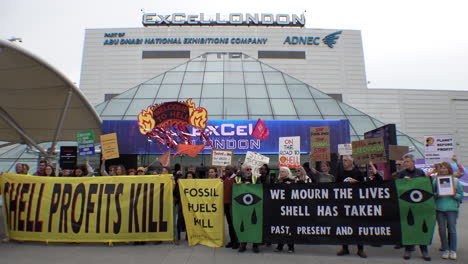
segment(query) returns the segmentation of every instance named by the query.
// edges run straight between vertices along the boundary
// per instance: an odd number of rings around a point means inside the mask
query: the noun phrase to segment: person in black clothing
[[[359,170],[364,178],[364,181],[383,181],[383,177],[380,175],[378,171],[374,165],[372,161],[371,161],[367,164],[363,164],[359,165]]]
[[[405,169],[399,172],[399,179],[403,179],[410,180],[417,177],[426,177],[426,176],[423,170],[416,168],[415,167],[414,156],[411,154],[407,154],[403,156],[403,161]],[[420,248],[422,256],[425,261],[429,261],[432,259],[431,258],[428,253],[428,249],[427,245],[419,245]],[[411,252],[414,251],[414,245],[406,245],[405,248],[405,252],[403,258],[406,259],[410,259],[411,257]]]
[[[273,180],[270,176],[270,169],[268,165],[267,164],[263,164],[259,169],[260,176],[259,180],[263,183],[269,184],[274,182],[274,178]]]
[[[342,182],[353,183],[364,182],[364,178],[361,172],[354,166],[353,159],[351,156],[345,155],[342,160],[343,164],[343,168],[337,171],[336,178],[336,182]],[[349,250],[348,245],[342,245],[342,249],[336,253],[338,256],[349,255]],[[364,251],[364,247],[362,244],[358,244],[358,249],[357,254],[362,258],[368,258]]]
[[[288,184],[295,183],[296,179],[292,174],[289,168],[285,167],[280,167],[279,172],[279,176],[276,183],[279,184]],[[295,244],[292,243],[288,244],[288,253],[294,253],[294,245]],[[283,250],[284,244],[279,242],[275,250],[277,252],[278,252]]]

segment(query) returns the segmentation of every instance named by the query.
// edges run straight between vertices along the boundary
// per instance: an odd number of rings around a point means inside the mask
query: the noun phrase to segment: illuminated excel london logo
[[[155,13],[144,13],[143,15],[142,22],[144,26],[181,26],[183,25],[188,26],[197,25],[220,26],[277,26],[300,27],[305,27],[305,18],[304,14],[299,15],[279,14],[264,13],[260,14],[256,13],[253,14],[231,13],[227,16],[221,16],[220,12],[213,16],[208,16],[203,13],[192,15],[188,15],[184,13],[175,13],[168,15],[163,15]]]

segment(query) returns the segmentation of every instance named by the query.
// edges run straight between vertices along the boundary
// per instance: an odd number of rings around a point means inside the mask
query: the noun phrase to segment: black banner
[[[153,117],[156,122],[156,127],[167,127],[175,125],[183,125],[188,126],[190,125],[189,116],[189,110],[188,105],[182,102],[178,102],[166,102],[156,106],[153,113]]]
[[[353,184],[345,183],[295,184],[264,185],[264,241],[275,243],[334,244],[352,244],[358,241],[363,244],[397,244],[401,242],[400,214],[397,193],[394,181],[358,183]]]
[[[78,147],[74,146],[62,146],[60,149],[60,158],[59,160],[60,168],[65,169],[75,169],[77,162],[77,151]]]

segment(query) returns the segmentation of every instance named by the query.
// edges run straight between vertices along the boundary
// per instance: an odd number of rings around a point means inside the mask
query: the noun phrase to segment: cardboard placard
[[[310,127],[310,136],[311,148],[310,146],[311,159],[315,161],[331,161],[330,154],[330,127]]]
[[[352,155],[352,144],[348,143],[346,144],[338,144],[338,151],[339,155],[343,156],[346,155]]]
[[[383,163],[387,162],[387,160],[384,145],[384,140],[382,136],[378,138],[371,138],[358,141],[352,141],[352,147],[353,157],[356,164],[360,165],[361,164],[366,164],[370,161],[377,163],[381,162]]]
[[[244,163],[250,164],[252,168],[252,174],[255,176],[260,176],[259,169],[264,164],[268,164],[269,162],[269,157],[265,156],[255,152],[248,151],[245,158]]]
[[[117,134],[115,133],[109,133],[111,134],[102,135],[100,136],[101,146],[101,151],[104,159],[107,160],[118,158],[119,158],[119,150],[117,140]]]
[[[403,156],[409,152],[409,147],[407,146],[401,146],[393,145],[389,145],[389,159],[392,160],[398,160],[402,159]]]
[[[234,153],[232,150],[225,150],[213,149],[211,155],[211,166],[220,167],[224,167],[232,164],[232,160]]]
[[[299,136],[297,137],[280,137],[279,140],[279,167],[285,167],[294,168],[299,167],[301,166],[300,161],[300,138]]]
[[[425,152],[425,164],[432,164],[439,163],[445,161],[450,162],[451,159],[454,153],[453,138],[451,135],[436,135],[432,136],[424,136]]]

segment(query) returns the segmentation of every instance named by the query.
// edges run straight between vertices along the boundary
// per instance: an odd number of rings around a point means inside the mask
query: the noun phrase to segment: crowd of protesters
[[[350,184],[369,181],[384,181],[382,176],[372,162],[355,166],[352,156],[341,156],[333,170],[330,162],[325,161],[319,162],[305,162],[302,167],[294,168],[294,174],[288,167],[279,167],[279,173],[278,177],[271,172],[267,163],[259,168],[259,177],[252,175],[253,169],[250,164],[238,162],[237,166],[227,166],[223,168],[208,168],[207,173],[199,171],[193,166],[187,167],[184,171],[180,164],[176,164],[171,173],[169,168],[163,167],[158,170],[151,170],[147,167],[139,167],[135,169],[127,169],[122,165],[112,165],[106,168],[104,159],[99,172],[95,171],[86,159],[85,164],[77,166],[73,169],[61,169],[44,161],[40,161],[37,171],[32,174],[38,176],[62,177],[109,176],[134,175],[147,175],[172,174],[175,183],[174,194],[174,243],[178,245],[182,233],[186,231],[178,185],[178,179],[190,179],[203,178],[214,179],[219,178],[224,184],[224,211],[228,227],[229,241],[225,247],[234,249],[244,253],[247,249],[247,243],[240,243],[234,230],[231,202],[232,188],[233,184],[289,184],[294,183],[301,184],[318,183],[345,182]],[[456,228],[459,206],[464,193],[459,178],[465,174],[464,167],[458,161],[455,155],[452,159],[452,163],[444,162],[435,165],[433,170],[427,173],[420,169],[416,168],[414,158],[411,154],[407,154],[400,160],[396,162],[396,171],[392,175],[392,179],[403,179],[410,180],[417,177],[433,177],[434,193],[436,200],[436,215],[443,259],[457,259],[457,233]],[[442,175],[453,175],[455,179],[455,196],[438,196],[435,177]],[[17,163],[15,169],[17,174],[31,175],[28,164]],[[416,245],[405,245],[403,259],[410,259]],[[423,260],[431,261],[427,245],[419,245]],[[349,245],[343,245],[337,253],[338,257],[350,254]],[[357,255],[363,258],[367,258],[363,245],[357,245]],[[258,253],[262,244],[253,243],[252,248],[253,252]],[[288,244],[288,253],[295,253],[294,244]],[[283,250],[285,244],[278,244],[274,250],[278,252]],[[146,242],[135,242],[137,246]],[[401,248],[397,244],[396,248]]]

